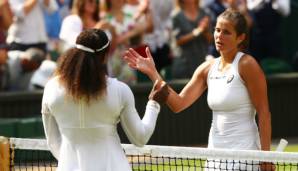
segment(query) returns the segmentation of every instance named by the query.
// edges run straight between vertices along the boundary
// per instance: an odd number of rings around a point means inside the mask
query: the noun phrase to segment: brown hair
[[[178,0],[178,3],[177,1],[178,6],[182,9],[184,9],[184,0]],[[196,0],[195,3],[196,4],[197,4],[198,9],[199,7],[199,0]]]
[[[80,18],[82,18],[85,11],[84,12],[85,4],[90,0],[74,0],[72,5],[72,9],[71,10],[73,14],[77,14]],[[96,0],[96,9],[92,17],[94,19],[92,20],[98,21],[100,20],[99,15],[100,11],[99,10],[99,0]]]
[[[242,35],[240,34],[245,34],[245,39],[240,43],[238,47],[242,50],[246,50],[249,44],[249,32],[247,22],[245,18],[239,11],[229,8],[222,13],[218,16],[217,20],[220,18],[233,22],[235,31],[236,31],[237,36]]]
[[[99,29],[87,29],[78,36],[75,43],[84,46],[93,50],[103,49],[97,52],[90,52],[76,48],[72,48],[67,51],[64,55],[62,55],[58,62],[58,67],[55,74],[59,77],[59,81],[65,88],[68,94],[76,101],[83,99],[88,103],[92,99],[96,99],[105,93],[106,87],[106,60],[109,50],[110,45],[104,47],[110,42],[105,32]]]

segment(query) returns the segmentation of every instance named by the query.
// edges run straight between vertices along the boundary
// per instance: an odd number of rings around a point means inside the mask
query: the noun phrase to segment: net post
[[[0,171],[9,171],[10,169],[10,144],[8,138],[1,136],[0,137]]]

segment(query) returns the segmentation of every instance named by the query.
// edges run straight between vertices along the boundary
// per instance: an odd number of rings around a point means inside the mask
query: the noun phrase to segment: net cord
[[[146,145],[143,147],[137,147],[131,144],[121,144],[127,156],[128,155],[142,155],[156,157],[162,157],[185,158],[200,158],[217,159],[240,160],[252,160],[266,162],[273,162],[275,163],[280,162],[289,163],[293,163],[298,164],[298,153],[292,152],[263,151],[243,150],[209,149],[205,148],[193,147],[169,146],[151,145]],[[36,150],[49,150],[45,139],[37,139],[15,138],[10,138],[10,144],[11,148],[17,149]]]

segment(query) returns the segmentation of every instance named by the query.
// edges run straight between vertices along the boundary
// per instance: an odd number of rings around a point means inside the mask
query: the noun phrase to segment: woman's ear
[[[247,34],[243,33],[237,37],[237,42],[239,46],[246,38],[246,35]]]

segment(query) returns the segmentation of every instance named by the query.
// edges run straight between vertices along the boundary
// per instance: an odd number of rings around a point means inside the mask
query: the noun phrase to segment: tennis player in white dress
[[[271,143],[271,115],[268,102],[266,78],[261,68],[255,59],[251,56],[242,52],[247,44],[248,29],[245,17],[238,11],[231,9],[226,9],[217,19],[214,34],[214,42],[217,50],[220,54],[219,58],[206,61],[198,66],[192,77],[179,94],[169,87],[169,96],[167,100],[167,104],[172,111],[177,113],[191,106],[207,89],[208,93],[207,99],[208,103],[213,113],[213,118],[209,136],[208,148],[225,149],[250,150],[260,150],[269,151]],[[148,59],[143,57],[132,49],[129,49],[125,54],[124,58],[132,68],[136,69],[146,74],[153,81],[158,79],[162,80],[162,78],[156,70],[153,59],[148,48],[147,52]],[[228,162],[228,164],[221,164],[218,162],[213,162],[209,159],[207,165],[209,171],[218,170],[253,170],[257,169],[274,170],[272,163],[258,163],[254,166],[245,164],[235,164]],[[255,120],[256,112],[258,115],[258,126]],[[190,37],[197,35],[188,35]]]
[[[207,99],[209,107],[211,108],[213,112],[212,123],[209,135],[208,148],[218,148],[254,150],[260,150],[261,148],[258,128],[255,119],[256,111],[250,99],[249,94],[244,82],[239,74],[238,70],[239,60],[243,57],[244,53],[238,52],[232,63],[230,68],[224,72],[222,72],[218,69],[221,61],[221,57],[215,59],[215,60],[209,71],[207,80],[208,88],[208,92]],[[220,171],[221,169],[234,170],[258,170],[258,163],[252,163],[252,161],[242,161],[241,164],[237,161],[222,161],[216,160],[215,162],[209,159],[208,164],[208,171]]]
[[[133,94],[131,90],[125,83],[121,82],[116,79],[105,76],[106,86],[102,94],[93,99],[92,96],[85,96],[81,98],[67,91],[67,82],[63,82],[61,77],[65,76],[61,69],[70,63],[65,64],[66,58],[73,58],[70,60],[78,60],[78,58],[85,58],[85,60],[94,61],[86,58],[100,58],[106,57],[105,52],[101,52],[104,48],[108,48],[109,41],[104,32],[97,29],[91,29],[81,33],[77,40],[77,46],[69,51],[72,53],[67,53],[58,66],[58,74],[49,81],[45,86],[42,104],[42,116],[48,145],[52,153],[58,160],[58,171],[130,171],[131,168],[121,146],[121,142],[117,133],[116,126],[120,122],[131,143],[141,147],[148,142],[154,130],[156,122],[160,109],[160,103],[165,101],[168,93],[164,85],[159,88],[155,87],[151,92],[143,119],[140,119],[135,107],[135,103]],[[94,47],[88,47],[86,41],[91,41]],[[75,79],[69,78],[70,83],[73,79],[73,84],[77,83]],[[90,75],[87,79],[93,79],[94,75]],[[99,55],[92,56],[97,50]],[[81,68],[73,68],[74,72]]]

